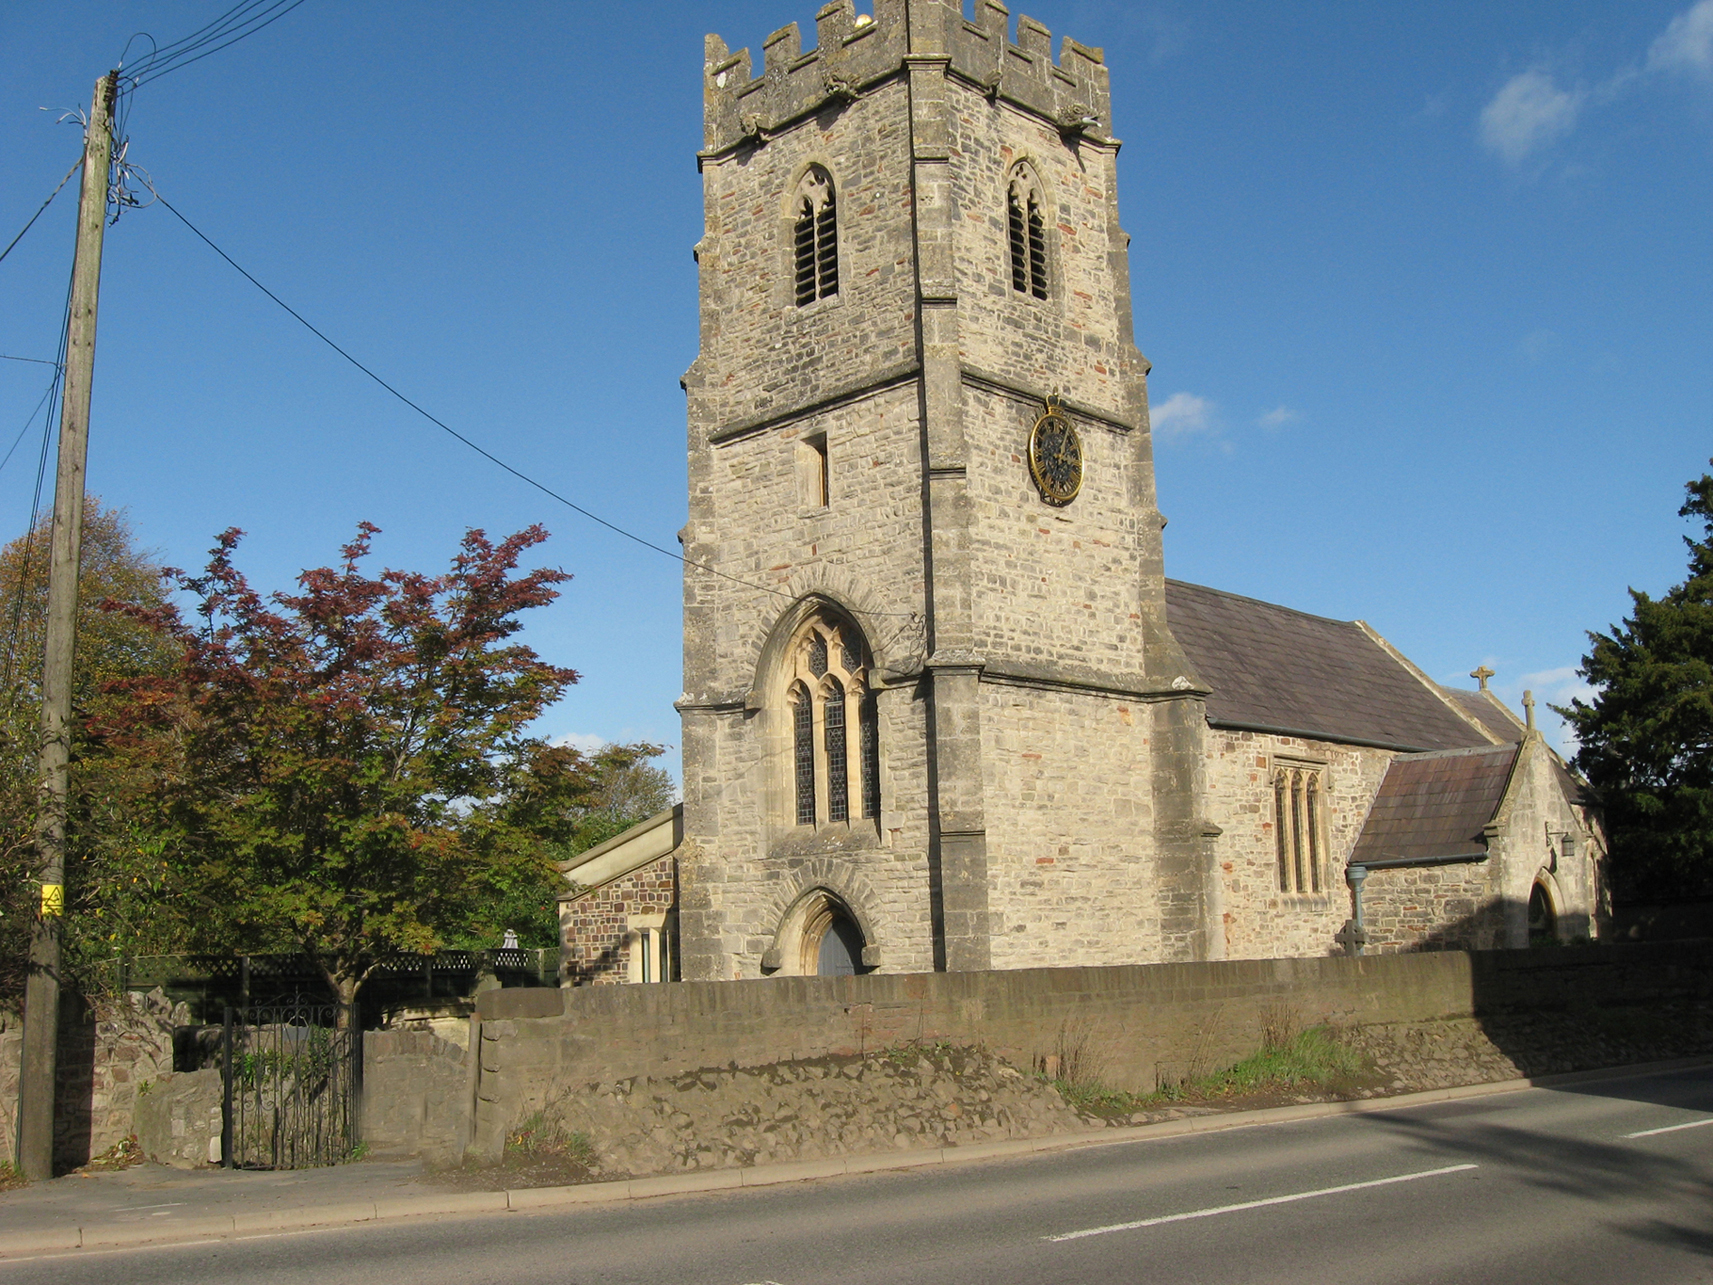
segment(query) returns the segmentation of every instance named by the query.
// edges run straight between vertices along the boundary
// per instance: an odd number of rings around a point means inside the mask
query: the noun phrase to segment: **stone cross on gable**
[[[1495,671],[1484,664],[1471,671],[1470,676],[1476,679],[1479,685],[1479,690],[1485,692],[1488,688],[1488,680],[1495,675]]]
[[[1535,701],[1531,691],[1526,690],[1523,694],[1522,701],[1525,711],[1526,725],[1528,730],[1534,730],[1536,726],[1535,715]]]

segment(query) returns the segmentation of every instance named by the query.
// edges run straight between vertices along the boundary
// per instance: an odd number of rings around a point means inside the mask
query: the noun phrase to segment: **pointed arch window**
[[[830,822],[849,821],[849,799],[848,766],[849,755],[845,689],[836,677],[828,675],[822,702],[824,742],[827,765],[827,817]]]
[[[800,307],[838,294],[839,280],[835,189],[830,175],[821,166],[811,166],[800,181],[794,200],[793,235],[795,302]]]
[[[861,631],[848,619],[822,611],[802,625],[789,650],[786,697],[791,712],[794,824],[798,825],[843,824],[860,819],[879,819],[881,804],[878,708],[874,692],[869,689],[869,654]]]
[[[1047,260],[1044,203],[1038,183],[1027,168],[1020,167],[1013,174],[1007,189],[1007,221],[1011,278],[1013,291],[1042,301],[1048,298]]]
[[[1294,765],[1277,768],[1274,779],[1275,813],[1275,842],[1279,890],[1287,893],[1316,894],[1322,893],[1325,840],[1324,771],[1319,766]]]
[[[813,704],[807,687],[800,681],[791,685],[790,700],[792,710],[795,817],[797,825],[814,825],[816,818],[816,789],[815,752],[813,732]]]

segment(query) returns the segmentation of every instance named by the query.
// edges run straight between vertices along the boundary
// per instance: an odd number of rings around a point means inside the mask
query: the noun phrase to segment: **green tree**
[[[46,515],[0,550],[0,852],[0,1003],[21,995],[29,930],[38,901],[33,836],[36,805],[38,739],[51,515]],[[74,659],[74,727],[108,682],[168,672],[178,658],[176,644],[142,621],[103,608],[104,603],[123,603],[145,611],[164,606],[163,570],[151,552],[138,547],[124,510],[104,507],[97,496],[86,497],[80,573],[77,643]],[[141,941],[158,944],[143,906],[142,863],[132,852],[117,863],[127,871],[122,882],[106,878],[115,848],[129,848],[133,838],[110,809],[105,791],[85,778],[82,764],[75,764],[68,877],[72,914],[68,919],[67,960],[75,972],[86,958],[111,954],[115,925],[125,921],[143,930]]]
[[[669,772],[650,761],[663,753],[663,747],[645,742],[603,745],[589,756],[592,782],[589,792],[573,803],[570,813],[575,829],[563,855],[575,855],[672,806],[676,800],[676,789]]]
[[[568,886],[557,865],[673,805],[677,794],[669,773],[648,761],[663,753],[661,746],[639,741],[631,744],[607,744],[587,754],[559,746],[577,765],[579,786],[566,792],[558,839],[548,847],[553,862],[544,866],[519,864],[495,880],[493,897],[473,907],[468,919],[445,935],[448,946],[478,948],[497,946],[508,929],[517,933],[519,945],[528,948],[555,948],[559,943],[558,897]]]
[[[194,948],[226,952],[300,951],[321,969],[347,1017],[364,981],[393,952],[432,950],[489,919],[511,890],[553,879],[553,849],[572,837],[571,805],[593,785],[584,756],[530,734],[530,723],[578,677],[513,640],[522,612],[551,603],[567,575],[553,568],[518,572],[520,555],[547,537],[537,526],[496,543],[471,530],[445,575],[363,570],[377,528],[363,523],[338,566],[304,571],[293,594],[259,595],[233,563],[240,532],[224,533],[203,575],[173,577],[196,604],[192,623],[171,604],[125,612],[169,638],[182,659],[171,676],[116,681],[90,732],[100,745],[105,781],[143,840],[137,851]]]
[[[1605,814],[1615,897],[1629,901],[1713,895],[1713,476],[1705,474],[1686,485],[1687,497],[1678,515],[1701,521],[1701,538],[1684,537],[1690,552],[1688,578],[1657,599],[1631,588],[1632,614],[1606,634],[1590,633],[1592,647],[1578,671],[1597,691],[1592,702],[1575,701],[1560,712],[1571,723],[1581,745],[1574,762],[1592,786]]]

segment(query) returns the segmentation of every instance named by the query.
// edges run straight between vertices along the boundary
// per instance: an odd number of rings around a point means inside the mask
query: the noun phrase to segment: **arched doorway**
[[[861,962],[863,943],[861,933],[853,921],[842,912],[834,912],[818,945],[816,974],[820,976],[852,976],[864,971]]]
[[[763,959],[763,971],[779,971],[787,975],[814,976],[845,976],[865,974],[873,968],[864,962],[865,950],[871,945],[856,914],[842,898],[825,887],[817,887],[802,896],[783,917],[772,962]]]
[[[1531,946],[1552,945],[1557,943],[1556,917],[1549,892],[1543,884],[1536,882],[1532,887],[1528,908],[1528,922],[1529,942]]]

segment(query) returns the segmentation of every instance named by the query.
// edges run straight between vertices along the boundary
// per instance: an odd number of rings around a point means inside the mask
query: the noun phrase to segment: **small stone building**
[[[816,48],[805,52],[794,24],[767,38],[761,73],[711,35],[706,52],[700,353],[687,373],[689,496],[684,589],[683,804],[571,863],[562,904],[567,981],[714,979],[821,972],[958,970],[1317,954],[1356,945],[1345,866],[1363,857],[1366,932],[1378,948],[1527,942],[1529,900],[1565,934],[1591,923],[1598,846],[1574,785],[1538,737],[1482,693],[1441,690],[1362,624],[1329,621],[1165,579],[1148,418],[1147,362],[1133,342],[1128,236],[1119,221],[1107,75],[1101,52],[1065,39],[1055,62],[1047,29],[988,0],[967,21],[958,0],[875,0],[871,17],[838,0],[819,11]],[[1476,833],[1426,848],[1410,836],[1460,825],[1487,806]],[[1420,767],[1418,756],[1466,753],[1457,770]]]

